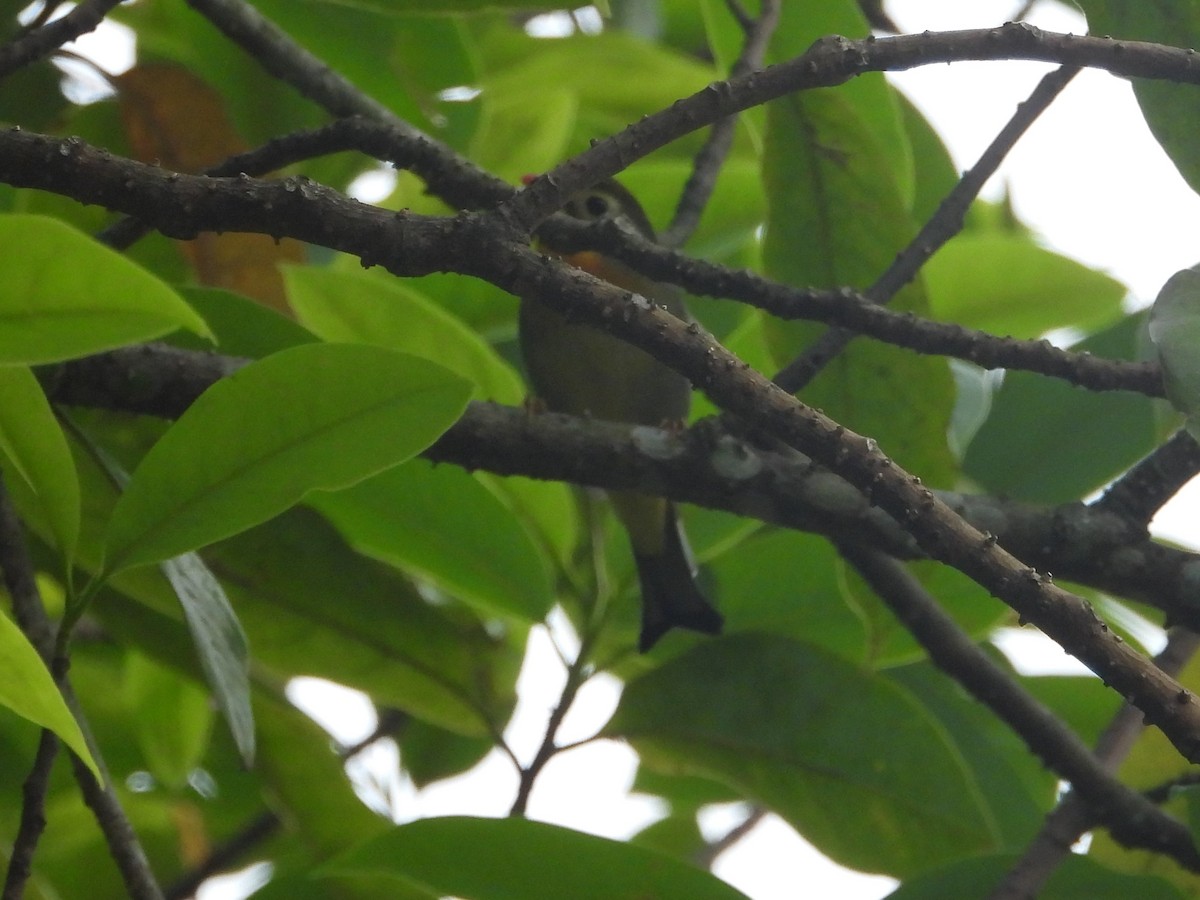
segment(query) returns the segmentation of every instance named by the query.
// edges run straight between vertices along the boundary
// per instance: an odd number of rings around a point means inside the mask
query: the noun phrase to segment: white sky
[[[1191,227],[1200,215],[1200,200],[1184,183],[1148,133],[1127,83],[1103,73],[1084,71],[1025,136],[984,193],[995,199],[1007,186],[1020,217],[1035,228],[1047,246],[1106,270],[1130,286],[1135,305],[1147,305],[1169,275],[1200,260]],[[895,75],[894,80],[934,123],[961,169],[970,165],[1049,67],[1027,63],[984,63],[929,67]],[[605,741],[574,750],[555,759],[539,778],[528,809],[532,818],[622,838],[653,820],[659,812],[653,800],[627,796],[636,758],[625,746]],[[893,881],[844,871],[816,853],[779,820],[771,816],[719,861],[716,872],[755,900],[789,900],[801,896],[836,897],[846,900],[875,900],[889,894]],[[496,753],[471,774],[417,793],[407,784],[390,785],[391,804],[398,820],[455,813],[504,815],[517,787],[511,765]],[[562,683],[562,673],[545,633],[535,634],[519,685],[521,703],[506,736],[523,759],[532,758]],[[890,0],[888,10],[906,32],[995,26],[1007,20],[1021,3],[1014,0]],[[338,688],[315,683],[296,696],[344,740],[355,740],[372,727],[369,706],[329,722],[328,711],[354,709],[354,700]],[[587,737],[605,722],[615,705],[618,690],[613,679],[599,678],[585,687],[561,734],[561,742]],[[1197,497],[1191,490],[1156,519],[1156,532],[1185,542],[1192,537]],[[1067,7],[1043,0],[1030,21],[1046,30],[1083,33],[1084,19]],[[111,36],[88,40],[83,52],[102,59],[111,72],[123,69],[120,41]],[[395,767],[395,747],[384,744],[357,771],[363,782],[379,782],[379,773]],[[715,810],[703,824],[713,837],[739,822],[739,810]],[[227,882],[205,888],[203,900],[245,896],[246,885]]]

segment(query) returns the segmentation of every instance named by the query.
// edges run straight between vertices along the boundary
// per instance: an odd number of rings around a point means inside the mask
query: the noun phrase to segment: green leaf
[[[495,733],[511,715],[525,638],[524,628],[488,629],[461,604],[445,601],[428,604],[399,572],[353,552],[330,524],[307,507],[297,507],[266,523],[210,548],[204,555],[215,574],[222,579],[253,647],[256,669],[281,682],[298,674],[323,677],[368,693],[379,704],[398,708],[458,734],[478,737]]]
[[[239,294],[222,289],[196,286],[185,286],[180,289],[181,294],[204,318],[214,334],[214,340],[221,353],[228,356],[258,359],[289,347],[318,341],[317,337],[300,325],[276,311]],[[172,338],[173,344],[199,350],[211,350],[211,343],[180,335]]]
[[[392,14],[413,12],[432,13],[449,15],[507,9],[525,12],[532,10],[556,10],[562,8],[560,3],[532,0],[308,0],[315,7],[328,7],[327,15],[339,8],[364,10],[382,14]]]
[[[871,73],[839,86],[836,93],[853,108],[856,121],[870,134],[870,149],[862,148],[875,156],[880,148],[885,152],[877,157],[880,177],[889,180],[906,210],[911,206],[914,187],[912,149],[902,116],[897,93],[882,75]],[[870,28],[857,0],[821,0],[821,2],[793,2],[781,4],[779,22],[772,34],[769,56],[770,62],[782,62],[802,55],[820,37],[837,34],[852,38],[867,37]],[[831,160],[836,166],[840,149],[832,148]],[[833,92],[805,92],[811,95]]]
[[[252,765],[255,749],[254,723],[250,700],[249,667],[250,656],[245,633],[220,584],[196,554],[184,554],[162,562],[162,570],[170,582],[183,608],[194,646],[217,703],[229,727],[237,748],[247,766]]]
[[[668,854],[680,859],[691,859],[705,852],[707,844],[700,830],[697,817],[692,810],[683,814],[673,814],[651,824],[630,838],[636,844]]]
[[[491,819],[464,817],[444,817],[418,821],[398,827],[351,850],[329,864],[325,871],[332,875],[388,874],[401,882],[469,900],[634,900],[651,897],[661,900],[731,900],[745,896],[711,874],[656,851],[521,818]]]
[[[943,731],[911,697],[886,679],[875,677],[819,648],[782,638],[747,634],[705,642],[627,685],[617,711],[602,733],[630,741],[646,765],[674,772],[705,775],[739,790],[743,796],[778,813],[826,855],[847,866],[900,876],[995,846],[996,835],[965,765]]]
[[[156,338],[182,327],[204,336],[209,333],[205,322],[168,286],[126,258],[58,220],[42,215],[0,215],[0,263],[5,273],[5,290],[0,293],[0,362],[32,365],[58,362]]]
[[[922,112],[913,105],[904,94],[897,90],[893,94],[905,132],[911,145],[914,168],[914,195],[912,207],[912,219],[918,223],[924,223],[933,215],[958,182],[960,174],[942,139]]]
[[[145,456],[114,509],[106,534],[106,572],[170,558],[249,528],[291,506],[313,490],[344,488],[398,463],[425,448],[459,416],[466,402],[470,386],[444,369],[427,361],[373,347],[342,345],[302,345],[255,362],[209,388]]]
[[[1187,48],[1200,46],[1200,7],[1189,0],[1158,0],[1152,3],[1141,0],[1075,0],[1088,17],[1089,33]],[[1190,85],[1176,84],[1161,80],[1131,79],[1136,97],[1151,132],[1193,190],[1200,191],[1200,155],[1191,123],[1200,117],[1200,98]]]
[[[98,780],[103,782],[104,778],[89,749],[77,722],[67,706],[54,680],[37,651],[12,620],[0,612],[0,703],[24,718],[54,732],[84,761]]]
[[[288,823],[300,832],[307,861],[321,862],[374,835],[387,832],[388,822],[367,808],[355,794],[347,776],[343,762],[336,753],[327,733],[290,704],[256,690],[255,711],[259,727],[261,751],[257,768],[269,786],[274,801],[284,807]]]
[[[135,652],[127,654],[125,668],[125,687],[136,738],[151,772],[158,781],[177,792],[184,789],[193,770],[198,766],[207,747],[211,729],[212,713],[207,692],[200,685]]]
[[[909,690],[938,719],[959,749],[1002,835],[1005,846],[1020,847],[1036,832],[1056,794],[1056,778],[1028,749],[1021,739],[989,709],[970,696],[955,682],[927,661],[889,669],[886,675]]]
[[[1031,373],[1010,371],[993,399],[991,413],[969,446],[963,464],[966,474],[989,491],[1016,499],[1052,504],[1079,500],[1109,481],[1155,447],[1158,436],[1152,400],[1127,392],[1097,393]],[[1110,328],[1087,339],[1071,349],[1090,352],[1104,358],[1134,359],[1144,316],[1127,316]],[[1063,447],[1086,448],[1086,452],[1063,453]]]
[[[378,102],[382,102],[403,119],[459,147],[473,125],[475,109],[471,104],[438,102],[438,92],[453,87],[477,83],[476,62],[469,31],[463,21],[450,17],[423,15],[429,9],[405,4],[346,0],[342,2],[296,2],[292,0],[259,0],[255,7],[321,60]]]
[[[1113,321],[1121,315],[1121,303],[1128,289],[1111,277],[1039,246],[1034,240],[1016,233],[972,233],[957,235],[937,252],[922,269],[933,314],[938,318],[1004,336],[1033,339],[1055,328],[1071,327],[1088,332]]]
[[[469,155],[483,168],[510,182],[516,183],[524,174],[543,172],[558,164],[567,153],[570,137],[575,126],[578,104],[577,96],[552,82],[544,85],[529,85],[523,94],[506,93],[496,96],[485,94],[481,97],[482,111],[479,127],[472,137]]]
[[[159,567],[184,613],[194,651],[199,660],[205,678],[228,725],[244,764],[252,765],[254,755],[254,726],[249,693],[249,653],[245,634],[220,584],[198,556],[189,552],[165,561]],[[91,457],[95,465],[103,469],[112,485],[125,486],[129,484],[129,475],[103,448],[93,445]]]
[[[480,83],[483,93],[506,105],[530,94],[530,85],[553,88],[573,94],[578,105],[569,147],[570,152],[582,151],[596,136],[615,133],[636,119],[666,106],[703,88],[721,74],[708,64],[619,30],[609,29],[598,35],[578,35],[551,41],[509,34],[503,44],[496,38],[483,48],[499,58],[481,76]],[[703,136],[695,135],[676,143],[671,150],[682,155],[695,150]],[[621,77],[607,77],[617,72]]]
[[[405,721],[398,738],[403,769],[416,788],[421,789],[433,782],[464,773],[480,762],[495,746],[492,737],[469,737],[454,733],[417,719]]]
[[[289,301],[301,324],[326,341],[373,344],[432,361],[476,384],[476,397],[512,405],[520,403],[526,393],[520,377],[477,334],[449,312],[395,278],[379,278],[368,273],[290,266],[283,270]]]
[[[842,574],[841,594],[860,618],[868,636],[868,661],[875,668],[925,658],[926,652],[909,631],[854,570],[842,562],[838,567]],[[1008,614],[1008,608],[994,601],[989,593],[965,575],[953,568],[929,561],[915,561],[906,566],[930,595],[938,598],[945,611],[951,614],[962,629],[973,637],[982,638]]]
[[[65,437],[37,380],[27,368],[20,366],[2,366],[0,370],[0,449],[6,459],[6,469],[10,477],[17,476],[29,487],[53,534],[57,547],[69,566],[75,551],[80,529],[81,501],[78,475]]]
[[[553,603],[548,567],[517,517],[484,486],[462,469],[415,460],[405,466],[394,468],[347,490],[311,497],[310,504],[328,518],[355,549],[433,582],[448,593],[477,607],[485,614],[512,617],[532,623],[542,621]]]
[[[763,253],[764,269],[772,278],[800,287],[866,287],[878,278],[915,233],[890,161],[891,151],[872,130],[869,114],[840,92],[811,91],[770,103],[763,175],[769,206]],[[861,339],[850,344],[799,396],[847,427],[877,440],[888,455],[930,484],[950,484],[955,466],[945,437],[953,406],[953,384],[946,361]],[[782,367],[827,329],[821,325],[771,320],[762,326],[777,365]],[[921,313],[928,310],[920,280],[901,290],[892,307]]]
[[[739,544],[734,551],[721,555],[711,567],[720,590],[721,610],[727,618],[727,632],[758,631],[809,641],[850,660],[861,661],[865,655],[865,635],[863,623],[849,605],[842,601],[838,557],[832,546],[822,538],[781,530],[768,530]]]

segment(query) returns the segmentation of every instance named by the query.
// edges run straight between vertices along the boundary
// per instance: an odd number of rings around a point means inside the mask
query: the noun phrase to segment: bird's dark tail
[[[664,518],[665,537],[662,554],[635,556],[642,597],[642,625],[638,650],[646,653],[657,641],[672,628],[678,627],[713,635],[720,634],[724,619],[703,594],[696,583],[694,570],[674,512],[670,510]]]

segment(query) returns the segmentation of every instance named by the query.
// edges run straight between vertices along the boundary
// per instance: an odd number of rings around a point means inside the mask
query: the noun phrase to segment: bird
[[[518,338],[526,371],[534,396],[551,411],[634,425],[660,426],[684,422],[691,402],[691,382],[642,350],[600,330],[573,321],[535,300],[520,300]],[[607,495],[630,540],[641,592],[642,612],[638,650],[648,652],[671,628],[683,628],[711,635],[720,634],[724,619],[696,584],[696,568],[672,501],[634,491],[611,491]],[[610,221],[626,233],[654,242],[655,231],[634,195],[616,181],[609,180],[570,196],[561,211],[584,222]],[[678,318],[688,320],[679,290],[641,275],[615,259],[593,251],[556,255],[571,265],[662,306]]]

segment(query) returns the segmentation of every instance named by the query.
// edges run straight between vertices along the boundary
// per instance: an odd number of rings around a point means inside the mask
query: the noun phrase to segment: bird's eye
[[[586,211],[591,218],[599,219],[605,217],[609,212],[609,203],[606,197],[600,194],[590,194],[585,199],[584,204]]]

